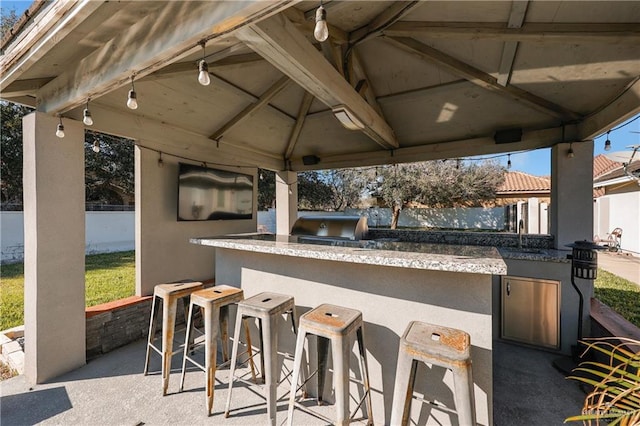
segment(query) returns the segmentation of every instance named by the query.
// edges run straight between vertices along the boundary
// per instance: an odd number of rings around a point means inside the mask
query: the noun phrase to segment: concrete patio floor
[[[93,360],[83,367],[44,384],[29,387],[23,375],[0,383],[1,398],[0,421],[2,425],[60,424],[69,425],[93,425],[210,424],[249,425],[268,424],[266,409],[260,388],[240,384],[234,387],[231,416],[225,419],[223,414],[227,393],[227,370],[219,370],[217,376],[213,416],[207,417],[205,408],[204,373],[192,367],[186,375],[184,392],[178,392],[181,356],[174,356],[168,396],[161,397],[161,378],[158,373],[142,376],[146,342],[141,340]],[[584,395],[576,383],[565,379],[551,364],[557,354],[497,341],[494,344],[494,425],[560,425],[566,417],[580,412]],[[327,423],[297,409],[293,420],[296,425],[319,425]],[[287,402],[283,400],[278,405],[278,424],[285,423]],[[313,408],[333,419],[333,406],[318,407],[310,400]],[[288,391],[288,385],[286,381],[279,389],[279,397]],[[151,368],[159,368],[159,357],[153,356]],[[382,424],[386,419],[375,419],[375,424]]]

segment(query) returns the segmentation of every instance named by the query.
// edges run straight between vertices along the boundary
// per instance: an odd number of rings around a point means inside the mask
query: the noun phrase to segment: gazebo
[[[135,140],[136,214],[136,294],[149,296],[156,284],[185,278],[206,279],[214,276],[214,249],[190,245],[189,237],[256,231],[256,218],[239,221],[183,222],[176,221],[178,162],[206,164],[254,175],[259,167],[277,172],[277,234],[289,234],[297,209],[297,171],[357,167],[551,148],[551,230],[556,248],[592,237],[592,186],[593,138],[640,112],[640,3],[623,1],[324,1],[329,38],[319,43],[313,36],[318,1],[57,1],[37,1],[3,42],[0,63],[1,99],[37,109],[24,119],[25,297],[26,375],[36,384],[85,364],[84,237],[84,132],[86,128]],[[83,111],[89,110],[94,124],[83,125]],[[55,137],[58,125],[64,127],[64,138]],[[133,93],[139,107],[126,106]]]

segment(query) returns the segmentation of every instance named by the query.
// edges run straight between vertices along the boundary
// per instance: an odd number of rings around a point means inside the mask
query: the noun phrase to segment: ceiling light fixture
[[[199,83],[204,86],[208,86],[211,82],[208,70],[208,65],[205,58],[205,48],[206,42],[202,40],[201,44],[203,49],[203,57],[198,66],[199,70],[198,79]]]
[[[65,137],[64,126],[62,122],[62,118],[63,117],[59,116],[59,124],[57,125],[56,136],[59,138],[63,138]]]
[[[570,146],[567,152],[567,157],[570,158],[574,158],[575,155],[573,150],[572,147],[572,143],[570,143]]]
[[[315,20],[314,36],[317,41],[322,42],[327,41],[329,34],[328,26],[326,20],[326,11],[321,2],[320,5],[316,11]]]
[[[364,123],[357,118],[353,112],[348,109],[345,105],[339,105],[331,109],[334,115],[340,122],[344,127],[350,130],[361,130],[365,128]]]
[[[605,142],[604,149],[605,151],[609,151],[611,148],[611,142],[609,138],[609,135],[610,131],[608,131],[607,134],[607,138]]]
[[[86,126],[90,126],[93,125],[93,121],[91,113],[89,109],[89,103],[90,99],[88,99],[87,98],[86,107],[83,112],[83,122]]]
[[[94,141],[92,149],[95,153],[99,153],[100,151],[100,144],[98,140]]]
[[[131,90],[128,92],[127,107],[133,110],[134,110],[138,108],[137,97],[134,86],[134,77],[132,74],[131,79]]]
[[[159,155],[159,157],[157,163],[159,168],[163,168],[164,166],[164,162],[162,158],[162,153],[160,150]]]

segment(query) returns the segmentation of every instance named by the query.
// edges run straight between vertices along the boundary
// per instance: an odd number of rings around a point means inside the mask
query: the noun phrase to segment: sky
[[[546,176],[550,175],[551,162],[551,149],[540,149],[532,151],[512,153],[510,157],[512,165],[511,170],[524,172],[538,176]],[[628,146],[640,144],[640,114],[613,128],[609,135],[611,143],[611,149],[609,153],[624,151],[631,151]],[[0,6],[4,15],[14,9],[17,15],[22,14],[29,6],[32,2],[31,0],[13,1],[0,0]],[[604,133],[594,140],[594,156],[600,154],[607,154],[608,152],[604,150],[604,144],[608,134]],[[506,168],[508,159],[506,154],[495,159]]]

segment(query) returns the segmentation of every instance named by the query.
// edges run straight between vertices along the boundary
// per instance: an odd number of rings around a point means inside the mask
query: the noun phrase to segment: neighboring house
[[[620,243],[621,250],[640,257],[640,196],[640,180],[636,179],[640,171],[640,161],[635,161],[628,166],[625,172],[623,163],[617,163],[607,159],[600,155],[594,158],[594,173],[597,164],[602,165],[603,169],[594,180],[594,193],[598,192],[594,200],[594,239],[606,240],[612,231],[616,228],[622,228],[622,237]],[[597,157],[602,157],[611,163],[609,167],[603,167],[606,163],[603,159]],[[635,174],[636,178],[628,175],[628,173]]]
[[[536,176],[518,171],[510,171],[505,174],[505,180],[503,184],[496,192],[496,205],[507,205],[516,203],[519,201],[525,201],[533,197],[538,198],[539,201],[549,203],[550,201],[551,179],[547,176]]]

